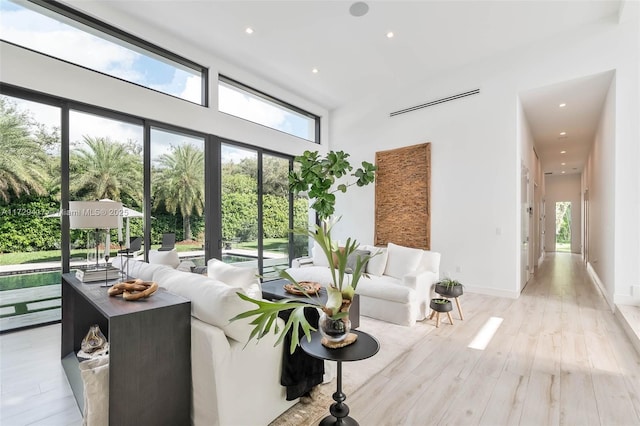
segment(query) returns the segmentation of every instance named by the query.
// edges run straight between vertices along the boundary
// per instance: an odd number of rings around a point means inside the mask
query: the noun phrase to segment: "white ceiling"
[[[513,49],[598,20],[617,21],[621,0],[522,1],[518,0],[424,1],[368,1],[369,12],[360,18],[348,13],[353,1],[335,0],[331,1],[209,0],[111,0],[103,4],[191,44],[331,110],[380,88],[386,90],[409,86],[413,82],[424,82],[429,76]],[[594,111],[600,109],[603,100],[602,81],[593,84],[570,84],[544,89],[538,94],[528,93],[525,108],[536,136],[542,138],[539,154],[546,160],[548,144],[560,124],[547,115],[547,100],[555,99],[552,92],[557,89],[567,99],[574,122],[570,130],[584,140],[592,130],[576,123],[591,123]],[[73,6],[82,9],[92,2],[84,0],[69,0]],[[580,116],[577,107],[586,103],[592,105],[583,111],[587,116]],[[244,30],[250,26],[255,32],[249,36]],[[395,34],[391,40],[385,36],[390,30]],[[575,167],[583,168],[576,158]],[[124,28],[135,34],[135,28]]]

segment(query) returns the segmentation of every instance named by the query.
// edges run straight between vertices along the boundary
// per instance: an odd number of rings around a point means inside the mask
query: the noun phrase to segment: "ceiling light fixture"
[[[254,31],[251,27],[247,27],[245,30],[246,34],[250,34],[249,35],[254,33]]]
[[[565,154],[567,152],[563,150],[564,151],[559,152],[562,154]]]
[[[566,132],[562,131],[564,132],[560,132],[561,137],[562,136],[565,136],[566,134]]]
[[[386,33],[386,37],[388,38],[392,38],[394,37],[394,33],[390,31]]]
[[[561,165],[564,166],[567,164],[564,162],[562,162]]]
[[[565,174],[565,171],[560,172],[563,174]]]
[[[566,107],[566,103],[563,103],[559,104],[559,107],[562,108]]]
[[[320,71],[316,68],[313,68],[312,71],[312,73],[316,74]]]
[[[359,17],[363,16],[368,13],[369,7],[366,2],[355,2],[350,6],[349,11],[351,15],[355,17]]]

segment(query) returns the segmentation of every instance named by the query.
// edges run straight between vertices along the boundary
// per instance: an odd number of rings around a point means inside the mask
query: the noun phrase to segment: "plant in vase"
[[[340,247],[331,239],[331,229],[339,219],[329,220],[335,210],[335,192],[346,192],[352,185],[365,186],[374,181],[376,166],[363,160],[362,167],[354,171],[347,159],[350,155],[342,151],[330,151],[323,157],[316,151],[305,151],[302,156],[298,156],[293,160],[301,166],[289,174],[289,188],[294,194],[305,193],[314,200],[312,206],[322,223],[310,229],[293,229],[294,234],[306,235],[317,243],[317,247],[322,250],[328,261],[332,282],[326,287],[328,299],[324,305],[314,298],[289,274],[283,270],[279,271],[279,276],[291,282],[295,288],[306,296],[305,300],[287,301],[271,301],[257,300],[239,293],[239,297],[257,305],[256,309],[242,313],[231,319],[232,321],[247,318],[256,317],[250,322],[254,327],[249,339],[260,339],[274,328],[274,332],[280,336],[275,344],[280,344],[289,330],[291,330],[291,341],[290,350],[292,354],[299,343],[301,329],[308,340],[311,340],[311,332],[316,330],[308,321],[304,314],[304,308],[316,308],[320,310],[319,328],[324,337],[333,342],[344,340],[350,332],[349,310],[360,279],[365,273],[365,267],[371,256],[369,252],[357,250],[360,245],[349,237],[344,245]],[[292,310],[284,327],[280,329],[277,324],[278,313],[286,310]],[[340,183],[334,187],[336,180],[347,176],[355,177],[356,181],[352,183]]]
[[[289,330],[292,330],[290,350],[291,354],[299,344],[301,328],[308,341],[311,339],[311,331],[317,330],[308,321],[304,314],[304,308],[316,308],[320,310],[319,328],[324,337],[333,342],[339,342],[347,337],[350,330],[349,311],[361,277],[366,275],[365,270],[367,262],[373,257],[369,252],[358,252],[358,241],[348,238],[344,246],[339,246],[331,239],[331,230],[336,221],[323,221],[322,226],[316,225],[314,230],[297,229],[293,231],[298,234],[303,233],[314,239],[327,258],[331,274],[332,282],[326,289],[328,298],[326,304],[321,304],[317,298],[312,297],[302,285],[284,270],[279,271],[279,276],[291,282],[296,289],[305,295],[307,299],[292,301],[285,300],[269,301],[254,299],[238,292],[239,297],[257,305],[256,309],[244,312],[231,319],[232,321],[245,318],[256,317],[250,322],[254,327],[248,340],[255,338],[259,339],[268,334],[272,328],[279,337],[276,344],[280,344]],[[278,313],[287,310],[293,310],[283,328],[279,328],[277,324]]]

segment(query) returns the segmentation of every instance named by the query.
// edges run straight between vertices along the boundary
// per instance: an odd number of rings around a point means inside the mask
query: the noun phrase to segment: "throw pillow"
[[[373,246],[361,246],[361,249],[365,250],[369,250],[371,255],[375,255],[375,256],[370,259],[367,265],[366,272],[371,275],[378,276],[383,275],[386,266],[388,253],[386,248],[377,247]],[[376,253],[381,253],[376,255]]]
[[[153,250],[149,250],[149,264],[160,264],[172,267],[174,269],[178,267],[180,263],[180,259],[176,250],[163,251]]]
[[[418,269],[423,255],[423,250],[401,246],[389,242],[388,247],[388,257],[385,269],[384,274],[395,278],[402,279],[404,275],[413,272]]]
[[[248,296],[255,298],[261,298],[262,294],[259,281],[257,268],[253,267],[237,267],[212,257],[207,263],[207,276],[214,279],[222,282],[230,286],[244,289]]]
[[[314,244],[312,248],[312,257],[314,266],[324,266],[328,267],[329,263],[327,258],[324,252],[320,247],[316,241],[314,241]]]
[[[353,271],[356,267],[358,257],[362,257],[370,255],[371,252],[368,250],[357,249],[349,255],[347,259],[346,272],[349,273],[353,273]],[[364,272],[366,270],[367,263],[365,264]]]

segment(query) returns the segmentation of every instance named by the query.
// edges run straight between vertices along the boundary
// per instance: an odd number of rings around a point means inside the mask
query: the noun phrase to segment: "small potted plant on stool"
[[[441,296],[447,298],[454,298],[461,320],[465,320],[464,319],[459,300],[459,296],[463,295],[463,285],[458,281],[454,279],[449,278],[445,278],[435,284],[435,292]]]
[[[429,319],[432,319],[435,314],[436,318],[436,327],[439,327],[440,320],[440,316],[439,316],[441,312],[445,311],[452,326],[453,322],[450,312],[452,309],[452,305],[451,301],[445,298],[435,298],[431,299],[430,306],[432,310],[431,315],[430,313]]]

